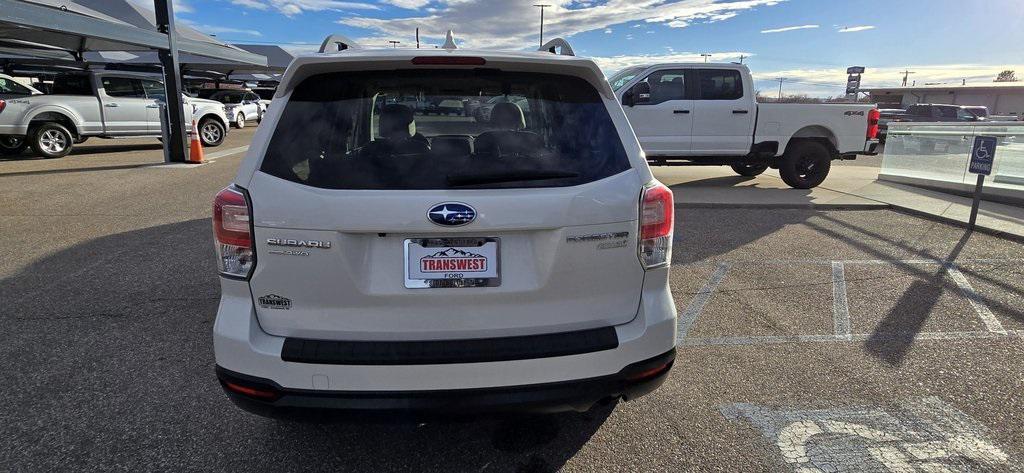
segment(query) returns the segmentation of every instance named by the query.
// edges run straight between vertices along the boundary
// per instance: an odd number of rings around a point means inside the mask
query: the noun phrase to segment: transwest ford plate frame
[[[406,288],[413,289],[438,288],[495,287],[500,286],[501,281],[500,246],[500,239],[495,237],[426,237],[405,239],[403,247],[404,284]],[[454,278],[446,276],[446,272],[438,272],[436,278],[424,278],[420,275],[413,274],[411,263],[421,264],[418,257],[416,262],[410,260],[414,252],[418,256],[420,252],[412,250],[413,244],[423,248],[443,250],[448,248],[463,249],[483,249],[493,244],[493,257],[488,257],[486,262],[489,266],[486,277],[475,277]],[[488,275],[493,269],[493,275]],[[457,270],[450,273],[458,273]]]

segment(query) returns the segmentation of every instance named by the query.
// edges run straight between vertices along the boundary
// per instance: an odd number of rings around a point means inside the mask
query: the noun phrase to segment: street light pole
[[[540,37],[539,46],[542,47],[544,43],[543,40],[544,12],[545,8],[553,6],[549,4],[534,4],[533,6],[540,8]]]
[[[712,54],[708,53],[701,53],[703,54],[699,54],[704,58],[704,63],[706,63],[708,62],[708,58],[712,56]]]
[[[394,47],[392,48],[397,48],[397,45],[401,43],[400,41],[393,40],[389,40],[388,43],[389,43]]]

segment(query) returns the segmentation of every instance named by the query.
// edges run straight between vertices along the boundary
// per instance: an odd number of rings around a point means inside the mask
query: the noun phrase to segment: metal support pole
[[[969,222],[968,230],[974,230],[980,206],[980,204],[985,178],[985,174],[979,174],[977,180]]]
[[[168,127],[166,132],[167,140],[164,145],[167,149],[166,155],[171,162],[187,162],[187,150],[186,121],[182,94],[180,65],[178,54],[176,33],[174,22],[173,4],[171,0],[154,0],[157,27],[160,32],[168,35],[168,49],[161,49],[158,54],[163,68],[163,77],[167,99]]]

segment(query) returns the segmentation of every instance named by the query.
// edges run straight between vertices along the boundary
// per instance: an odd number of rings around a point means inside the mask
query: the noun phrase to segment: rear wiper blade
[[[545,180],[571,178],[579,177],[579,173],[566,171],[550,170],[519,170],[515,171],[483,173],[451,174],[447,176],[447,181],[449,186],[460,186],[498,183],[522,181]]]

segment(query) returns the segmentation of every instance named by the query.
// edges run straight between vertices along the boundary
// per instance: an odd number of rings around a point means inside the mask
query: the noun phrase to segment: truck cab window
[[[736,100],[743,97],[743,85],[741,76],[739,71],[731,70],[702,69],[698,71],[698,75],[700,82],[700,100]]]
[[[118,77],[104,77],[102,80],[103,87],[107,95],[113,97],[140,98],[145,98],[145,93],[142,88],[141,81],[137,79],[124,78]]]
[[[654,105],[673,100],[685,100],[685,72],[682,70],[663,70],[652,73],[641,82],[647,82],[650,86],[650,101],[644,104],[637,105]]]

